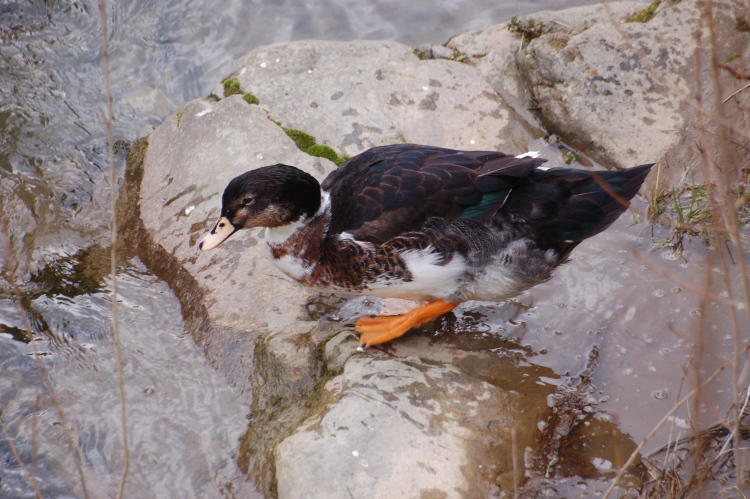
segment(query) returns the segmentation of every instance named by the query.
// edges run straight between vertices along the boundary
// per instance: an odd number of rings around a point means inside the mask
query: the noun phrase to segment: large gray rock
[[[565,134],[576,148],[588,148],[614,166],[623,167],[656,161],[679,142],[680,134],[668,132],[684,128],[684,120],[673,93],[689,94],[690,85],[683,74],[683,68],[692,62],[696,43],[691,35],[700,19],[694,7],[687,15],[666,22],[663,14],[648,23],[620,23],[620,19],[598,23],[579,34],[569,35],[561,33],[543,36],[533,41],[517,60],[540,107],[544,122],[552,130],[566,130]],[[657,75],[649,69],[656,68]]]
[[[531,96],[523,75],[518,69],[517,56],[524,45],[520,36],[508,30],[507,23],[500,23],[483,28],[466,32],[451,38],[447,45],[465,55],[500,96],[520,114],[532,123],[536,121],[528,108],[532,107]],[[634,14],[644,7],[643,3],[635,2],[609,2],[602,4],[571,8],[560,11],[542,11],[525,17],[520,20],[545,24],[544,33],[579,33],[599,23],[605,23],[615,19],[622,19]]]
[[[620,23],[644,5],[625,2],[531,16],[546,23],[545,34],[532,42],[522,41],[503,24],[452,38],[447,48],[465,54],[469,65],[450,60],[420,60],[409,47],[390,41],[323,42],[305,41],[261,47],[234,63],[224,76],[237,78],[243,92],[253,92],[260,105],[250,105],[240,96],[225,97],[220,83],[213,92],[219,102],[198,98],[150,135],[140,192],[140,214],[145,234],[196,283],[208,325],[207,352],[221,360],[215,363],[252,391],[253,421],[238,460],[251,474],[266,473],[263,492],[272,496],[275,482],[281,497],[309,496],[312,483],[318,497],[485,496],[496,481],[508,492],[509,420],[518,419],[517,436],[522,448],[535,437],[537,415],[516,418],[511,396],[479,379],[503,380],[490,358],[405,338],[387,349],[394,358],[352,354],[353,337],[344,333],[316,352],[330,331],[308,318],[305,307],[311,294],[276,271],[266,256],[260,229],[238,234],[214,252],[199,253],[196,243],[218,217],[222,191],[231,178],[247,170],[280,162],[298,166],[321,179],[335,167],[330,161],[302,153],[278,125],[303,130],[343,154],[353,155],[375,145],[410,142],[469,149],[498,149],[514,153],[525,151],[542,134],[528,108],[535,108],[548,128],[608,165],[623,166],[661,160],[665,168],[678,165],[680,174],[700,160],[694,136],[677,131],[695,126],[694,110],[682,99],[696,88],[689,64],[697,42],[691,35],[700,12],[694,0],[663,6],[649,23]],[[307,392],[318,379],[323,361],[332,372],[344,365],[344,373],[327,382],[319,409],[292,436],[275,445],[300,422]],[[724,40],[732,28],[733,3],[718,2],[717,26]],[[275,447],[276,477],[270,477],[272,467],[247,464],[250,456]],[[480,471],[478,457],[494,445],[491,461],[507,468]],[[735,95],[726,114],[735,120],[739,101]],[[739,42],[732,39],[721,51],[734,50]],[[172,284],[179,296],[194,292]],[[289,397],[290,386],[297,386],[297,397]],[[747,138],[733,137],[741,147]],[[507,375],[518,375],[512,365]]]
[[[427,497],[486,497],[494,485],[491,481],[495,475],[513,469],[509,453],[501,463],[506,469],[483,470],[484,455],[499,444],[505,448],[511,441],[511,428],[518,415],[514,397],[485,382],[469,376],[452,366],[433,362],[427,365],[414,356],[400,360],[359,355],[348,361],[343,373],[329,381],[325,387],[329,401],[317,416],[310,418],[292,435],[278,445],[276,464],[279,498],[308,498],[392,497],[414,498]]]
[[[500,95],[521,114],[528,118],[525,108],[535,109],[547,130],[560,135],[569,145],[590,155],[603,164],[621,168],[649,162],[660,162],[662,185],[682,182],[686,170],[700,179],[701,149],[705,149],[720,166],[743,165],[748,156],[750,141],[743,131],[747,129],[739,95],[717,106],[717,93],[720,101],[742,87],[742,81],[727,70],[720,71],[717,88],[708,67],[711,55],[706,46],[707,34],[699,48],[697,37],[706,6],[695,0],[681,2],[663,2],[649,22],[622,22],[645,5],[625,2],[534,14],[523,19],[546,23],[543,36],[522,45],[520,36],[511,34],[504,24],[466,33],[451,39],[449,46],[465,54]],[[714,27],[717,38],[718,63],[729,61],[748,51],[748,34],[739,30],[737,20],[744,11],[744,3],[734,0],[714,2]],[[706,145],[699,147],[701,119],[707,128]],[[695,69],[697,48],[704,66]],[[702,119],[695,105],[699,100],[704,107]],[[722,121],[733,126],[722,130]]]
[[[395,42],[362,40],[347,43],[318,41],[286,43],[260,47],[234,63],[225,76],[238,78],[242,90],[254,93],[272,118],[286,127],[304,130],[344,154],[353,155],[377,145],[409,142],[465,149],[488,149],[519,153],[527,151],[528,142],[542,135],[537,126],[519,118],[498,96],[473,66],[446,60],[419,60],[411,48]]]

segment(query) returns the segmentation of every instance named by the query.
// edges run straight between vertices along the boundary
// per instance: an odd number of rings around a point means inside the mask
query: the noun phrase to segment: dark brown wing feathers
[[[499,152],[477,151],[459,151],[442,148],[404,144],[373,148],[351,159],[327,177],[321,187],[330,193],[335,215],[331,223],[331,234],[347,232],[362,240],[381,242],[408,231],[418,230],[429,217],[438,216],[450,221],[465,215],[466,208],[472,206],[483,219],[487,207],[476,208],[478,204],[486,203],[492,215],[502,204],[507,193],[492,197],[485,194],[495,190],[508,190],[545,160],[528,158],[519,159]]]

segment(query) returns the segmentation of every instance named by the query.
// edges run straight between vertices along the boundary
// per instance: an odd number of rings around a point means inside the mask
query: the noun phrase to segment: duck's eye
[[[252,203],[254,200],[255,199],[251,197],[247,197],[243,199],[242,202],[244,205],[248,205]]]
[[[225,227],[225,222],[224,224],[223,222],[219,224],[219,228],[221,228]]]

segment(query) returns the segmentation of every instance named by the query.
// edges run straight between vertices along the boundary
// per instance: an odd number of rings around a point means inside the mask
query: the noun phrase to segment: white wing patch
[[[448,263],[441,265],[442,257],[432,247],[428,247],[424,250],[405,250],[400,255],[412,276],[412,280],[407,282],[396,280],[384,280],[369,285],[366,294],[372,294],[377,296],[401,298],[416,300],[431,300],[443,298],[449,298],[455,295],[461,285],[461,279],[466,269],[466,262],[462,255],[455,253]]]
[[[277,268],[287,275],[296,280],[299,280],[309,275],[311,269],[303,264],[300,260],[290,255],[286,255],[278,259],[272,259],[272,261]]]
[[[531,151],[515,156],[515,158],[523,158],[527,157],[536,158],[540,156],[540,151]]]

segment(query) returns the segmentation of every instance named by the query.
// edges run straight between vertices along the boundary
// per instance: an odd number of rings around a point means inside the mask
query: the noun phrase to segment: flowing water
[[[0,205],[12,235],[17,275],[33,335],[26,332],[9,279],[5,236],[0,236],[4,280],[0,280],[0,415],[22,460],[36,477],[44,497],[81,497],[80,478],[73,456],[80,452],[88,488],[102,497],[114,496],[122,464],[118,399],[110,324],[108,253],[110,215],[101,29],[98,4],[89,0],[70,1],[6,0],[0,3]],[[602,366],[595,381],[598,405],[577,441],[590,449],[570,474],[587,478],[592,487],[609,476],[619,447],[631,449],[681,394],[681,370],[693,352],[689,335],[701,320],[697,296],[648,268],[658,265],[686,282],[701,283],[708,254],[702,242],[689,243],[681,259],[667,248],[648,253],[653,242],[669,235],[650,233],[626,214],[608,231],[581,246],[554,279],[504,304],[468,304],[415,334],[415,339],[452,343],[463,350],[487,353],[484,362],[467,363],[464,368],[504,388],[528,392],[529,403],[541,412],[550,393],[585,367],[593,345],[599,347]],[[452,35],[535,11],[591,3],[586,1],[499,2],[495,0],[397,1],[166,1],[120,0],[107,7],[117,173],[121,178],[126,148],[194,97],[206,96],[232,61],[258,45],[307,38],[346,40],[362,38],[393,39],[409,44],[444,43]],[[231,491],[241,497],[254,495],[234,463],[239,438],[246,428],[248,409],[185,332],[179,302],[170,289],[133,256],[120,264],[119,305],[132,463],[127,494],[132,497],[218,497]],[[33,497],[33,492],[6,438],[0,436],[0,498]],[[70,450],[37,361],[37,352],[50,377],[79,450]],[[714,311],[711,324],[720,332],[714,349],[731,352],[729,316]],[[364,305],[355,300],[339,302],[328,318],[343,321],[362,312]],[[717,412],[727,409],[726,380],[706,396]],[[687,414],[679,413],[672,430],[684,434]],[[513,378],[498,379],[499,365],[511,365]],[[701,366],[709,374],[721,360]]]

